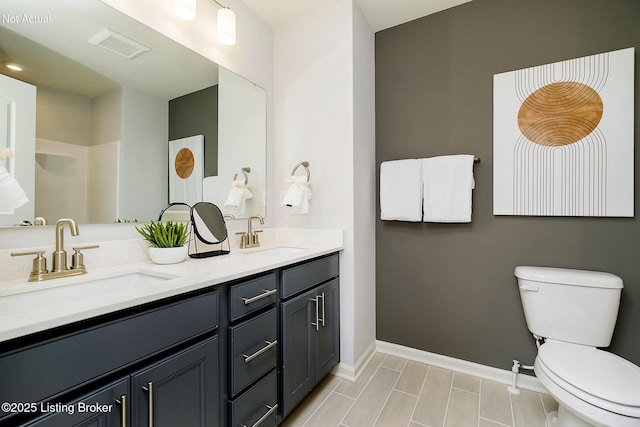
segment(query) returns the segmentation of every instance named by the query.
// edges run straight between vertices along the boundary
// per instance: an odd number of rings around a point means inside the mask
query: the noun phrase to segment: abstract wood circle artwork
[[[169,184],[169,203],[185,203],[192,205],[203,199],[204,159],[203,161],[204,145],[204,135],[196,135],[188,137],[169,141],[169,160],[168,164]]]
[[[494,215],[567,216],[633,216],[633,192],[634,48],[611,52],[494,75]]]
[[[574,82],[560,82],[547,85],[535,91],[525,99],[518,113],[518,126],[523,135],[532,142],[545,146],[564,146],[578,141],[586,137],[595,130],[603,115],[603,105],[602,100],[597,92],[585,84]]]
[[[195,159],[192,151],[188,148],[181,148],[176,155],[174,164],[176,173],[180,178],[185,179],[189,177],[192,173],[194,169],[195,163]]]

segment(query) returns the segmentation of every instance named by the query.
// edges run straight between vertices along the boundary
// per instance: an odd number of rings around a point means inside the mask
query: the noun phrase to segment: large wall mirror
[[[0,107],[12,112],[12,100],[4,94],[4,85],[22,82],[36,86],[35,133],[28,141],[0,139],[0,144],[14,145],[15,157],[10,164],[16,177],[26,171],[35,177],[33,182],[21,182],[31,200],[28,210],[0,214],[0,226],[10,226],[42,216],[50,223],[62,217],[72,217],[83,223],[113,223],[156,219],[162,208],[170,202],[212,201],[225,213],[240,218],[266,213],[266,95],[265,90],[97,0],[54,1],[48,0],[3,0],[0,27],[0,60],[5,78],[0,79]],[[19,63],[25,70],[18,72],[4,68],[9,63]]]

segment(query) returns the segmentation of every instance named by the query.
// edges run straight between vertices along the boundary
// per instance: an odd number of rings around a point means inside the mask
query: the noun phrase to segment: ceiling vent
[[[89,43],[99,46],[130,59],[132,59],[150,50],[151,49],[108,28],[105,28],[89,39]]]

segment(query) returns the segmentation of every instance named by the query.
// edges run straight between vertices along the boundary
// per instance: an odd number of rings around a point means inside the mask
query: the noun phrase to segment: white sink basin
[[[121,290],[144,287],[161,283],[180,277],[173,275],[142,270],[138,270],[94,277],[89,275],[73,276],[66,278],[53,279],[39,282],[31,282],[20,284],[0,290],[0,299],[13,298],[25,295],[31,297],[35,294],[41,294],[46,297],[56,294],[62,294],[71,296],[95,294],[98,292],[107,292],[112,291],[117,292]]]
[[[162,292],[167,284],[173,279],[180,279],[178,276],[140,270],[111,274],[113,275],[92,278],[85,276],[78,276],[67,279],[52,279],[48,281],[38,282],[31,282],[9,289],[3,289],[0,295],[0,317],[19,318],[24,317],[36,319],[41,317],[46,318],[53,313],[59,316],[69,313],[81,312],[84,306],[89,306],[93,309],[103,306],[109,306],[145,297],[150,290]],[[63,282],[54,283],[58,280]]]
[[[293,254],[301,252],[308,250],[308,248],[297,247],[289,246],[279,246],[275,247],[259,248],[248,250],[242,253],[248,254],[252,254],[262,256],[279,256]]]
[[[156,284],[179,277],[177,276],[169,275],[152,272],[142,271],[137,271],[103,278],[84,281],[80,284],[87,286],[117,286],[121,287],[144,286],[151,284]]]

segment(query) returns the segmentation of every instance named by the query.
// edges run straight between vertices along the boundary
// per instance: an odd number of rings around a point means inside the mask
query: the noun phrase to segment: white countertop
[[[279,229],[266,234],[262,244],[259,248],[243,249],[232,248],[231,254],[201,259],[188,259],[178,264],[166,265],[157,265],[148,260],[123,263],[115,255],[111,258],[118,262],[110,264],[103,259],[99,267],[93,269],[89,251],[84,255],[88,273],[84,275],[38,282],[28,282],[24,279],[0,282],[0,342],[113,312],[260,273],[316,257],[343,250],[342,230]],[[167,278],[153,283],[116,285],[101,283],[100,279],[130,274],[143,273]],[[111,244],[109,250],[114,253],[122,252],[122,248]],[[120,243],[128,249],[130,245],[140,245],[139,241]],[[296,248],[291,250],[278,248]],[[98,259],[95,253],[92,259]]]

